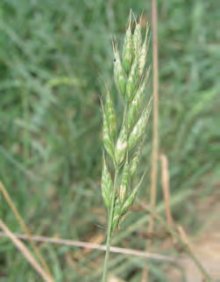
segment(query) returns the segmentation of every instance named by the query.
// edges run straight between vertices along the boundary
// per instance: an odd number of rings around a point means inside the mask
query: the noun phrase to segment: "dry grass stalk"
[[[157,196],[157,186],[158,164],[159,139],[159,131],[158,127],[159,121],[159,81],[158,72],[159,74],[158,67],[158,49],[157,26],[158,21],[157,16],[157,0],[152,0],[152,10],[151,15],[152,19],[152,29],[153,51],[153,128],[152,151],[152,159],[151,176],[150,199],[150,204],[153,210],[155,209]],[[148,234],[152,234],[154,230],[154,218],[151,216],[148,227]],[[142,278],[142,282],[148,281],[148,270],[146,265],[143,271]],[[146,244],[146,249],[147,251],[152,243],[152,240],[148,240]]]
[[[176,231],[176,227],[173,225],[168,225],[166,221],[153,209],[149,206],[142,204],[142,207],[146,209],[151,215],[156,220],[163,226],[170,235],[172,237],[173,241],[174,242],[178,243],[178,244],[183,252],[184,251],[188,256],[195,264],[198,269],[201,273],[204,279],[204,282],[213,282],[213,280],[210,275],[202,264],[197,256],[194,252],[188,237],[187,237],[186,233],[183,228],[183,227],[178,226]]]
[[[39,261],[42,265],[45,270],[48,274],[48,275],[52,277],[52,276],[45,260],[41,254],[40,251],[36,245],[32,240],[32,236],[31,232],[29,228],[26,224],[24,220],[17,209],[14,203],[9,194],[4,186],[2,182],[0,182],[0,191],[5,199],[10,208],[15,216],[24,233],[28,235],[27,236],[35,254]]]
[[[167,222],[171,227],[173,225],[173,221],[172,214],[170,206],[170,191],[169,172],[169,166],[167,157],[163,154],[160,155],[161,165],[161,175],[162,187],[164,196],[165,210]]]
[[[0,220],[0,227],[10,239],[17,248],[23,255],[26,259],[40,276],[41,276],[44,281],[49,282],[54,282],[54,281],[48,273],[46,272],[45,271],[36,260],[26,246],[15,236],[1,219]]]
[[[57,245],[73,247],[82,248],[88,250],[93,250],[106,251],[106,245],[102,245],[95,243],[78,241],[70,240],[59,238],[54,238],[36,235],[31,237],[31,239],[37,242],[42,243],[56,244]],[[133,249],[117,247],[115,246],[111,246],[110,248],[110,252],[113,253],[117,253],[130,256],[143,257],[141,258],[152,260],[168,262],[173,263],[177,262],[176,258],[169,256],[156,253],[153,253],[145,252]],[[24,234],[13,233],[16,238],[23,240],[29,240],[29,238]],[[0,232],[0,237],[8,237],[8,235],[4,232]]]

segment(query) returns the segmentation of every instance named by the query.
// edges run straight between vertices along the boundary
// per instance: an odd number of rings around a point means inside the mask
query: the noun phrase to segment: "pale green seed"
[[[121,209],[121,216],[122,216],[126,213],[133,203],[136,197],[136,195],[139,189],[139,185],[135,187],[135,188],[130,194],[124,203]]]
[[[129,149],[131,149],[135,147],[143,136],[145,132],[145,130],[149,116],[151,107],[151,100],[148,104],[147,109],[143,111],[143,112],[138,121],[134,127],[129,137],[128,145]]]
[[[130,168],[129,173],[130,171],[130,177],[133,177],[137,170],[138,166],[141,156],[141,150],[142,148],[141,143],[137,148],[131,160],[130,161]]]
[[[110,208],[111,201],[113,188],[113,184],[112,179],[107,167],[106,162],[104,157],[103,161],[102,178],[101,182],[102,196],[106,207],[109,208]]]
[[[143,81],[141,85],[137,91],[129,107],[128,115],[127,120],[128,118],[128,131],[130,131],[133,127],[134,125],[137,121],[137,119],[140,115],[140,113],[143,107],[144,98],[144,93],[146,85],[145,81]]]
[[[112,232],[117,228],[121,218],[121,207],[122,209],[121,203],[120,203],[118,198],[116,198],[114,208],[113,218],[112,223],[111,230]]]
[[[138,64],[138,60],[135,60],[132,65],[131,70],[128,77],[126,88],[126,95],[129,102],[132,101],[133,98],[137,89],[138,85],[139,78],[138,71],[139,66]]]
[[[126,153],[128,145],[127,139],[127,132],[125,124],[121,130],[119,137],[116,143],[115,152],[115,159],[117,164],[120,165],[123,160],[124,160]]]
[[[140,23],[137,23],[135,27],[134,33],[133,36],[134,51],[136,58],[139,57],[140,52],[142,43],[141,27]]]
[[[146,63],[146,59],[148,51],[147,41],[148,39],[148,30],[149,30],[147,26],[146,31],[145,39],[141,47],[139,59],[139,76],[142,77],[143,75]]]
[[[119,199],[122,204],[125,200],[127,195],[129,182],[129,171],[130,173],[129,167],[129,163],[127,158],[126,161],[126,162],[123,169],[121,181],[121,184],[119,188]]]
[[[106,151],[112,159],[113,161],[114,159],[114,144],[111,137],[109,130],[106,114],[103,109],[103,144]]]
[[[108,125],[110,137],[113,141],[114,140],[116,136],[117,126],[116,119],[116,115],[114,105],[109,91],[107,91],[106,101],[105,106],[105,111]]]
[[[114,77],[116,86],[120,94],[124,97],[126,88],[126,75],[124,70],[122,66],[120,58],[119,53],[116,47],[114,46],[113,45],[114,59]]]
[[[134,49],[132,36],[131,27],[131,19],[129,19],[129,25],[127,29],[124,41],[122,56],[122,63],[124,68],[127,74],[130,71],[134,55]]]

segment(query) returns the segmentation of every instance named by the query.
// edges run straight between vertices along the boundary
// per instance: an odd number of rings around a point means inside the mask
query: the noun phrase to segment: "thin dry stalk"
[[[207,282],[211,282],[212,280],[212,279],[209,275],[204,267],[194,252],[192,245],[188,237],[186,232],[183,227],[179,225],[177,228],[180,237],[185,246],[186,246],[188,253],[194,262],[197,266],[204,278],[204,281]]]
[[[14,203],[6,189],[3,184],[3,183],[0,182],[0,192],[2,192],[3,196],[16,218],[24,233],[27,234],[27,237],[31,245],[36,256],[39,260],[45,270],[48,274],[48,275],[52,277],[52,276],[46,262],[40,252],[36,245],[32,240],[31,232],[29,228],[26,224],[24,220],[18,211]]]
[[[32,236],[31,239],[37,242],[43,243],[47,243],[65,246],[82,248],[87,249],[103,251],[106,251],[106,245],[102,245],[95,243],[78,241],[70,240],[59,238],[54,238],[42,236]],[[155,253],[144,252],[137,250],[112,246],[110,248],[110,252],[115,253],[119,253],[124,255],[140,257],[147,259],[161,261],[173,263],[177,263],[176,258],[172,258],[172,257]],[[29,240],[28,236],[24,234],[21,234],[13,233],[14,236],[22,240]],[[0,237],[9,237],[7,236],[9,235],[4,232],[0,232]]]
[[[49,282],[54,282],[54,281],[44,270],[36,260],[26,246],[15,236],[1,219],[0,220],[0,227],[17,248],[23,255],[26,259],[40,276],[41,276],[44,281]]]
[[[153,49],[153,132],[152,155],[152,165],[151,176],[150,203],[152,208],[155,209],[157,194],[157,184],[158,166],[158,162],[159,140],[159,131],[158,127],[159,121],[159,89],[158,66],[158,50],[157,27],[157,2],[156,0],[152,0],[152,27]],[[149,228],[153,230],[154,226],[154,221],[152,218],[151,223]]]
[[[156,220],[165,228],[175,242],[177,242],[181,248],[191,259],[197,267],[203,276],[204,280],[202,281],[207,282],[211,282],[213,281],[211,277],[200,261],[195,253],[183,228],[181,227],[176,228],[178,229],[177,232],[174,225],[172,226],[168,225],[166,221],[154,210],[149,206],[142,204],[142,207],[146,209],[155,219]]]
[[[157,0],[152,0],[152,10],[151,14],[152,22],[152,29],[153,51],[153,129],[152,152],[152,159],[151,176],[150,199],[150,204],[153,210],[155,209],[157,196],[157,186],[158,164],[159,138],[159,132],[158,128],[159,120],[159,88],[158,65],[158,49],[157,26]],[[154,217],[150,217],[148,228],[148,233],[152,235],[154,228]],[[148,281],[148,271],[146,266],[143,271],[142,278],[142,282]],[[150,239],[145,246],[147,251],[152,243]]]
[[[172,226],[173,224],[173,220],[170,205],[170,190],[169,171],[169,166],[167,157],[163,154],[160,155],[161,165],[161,175],[162,187],[164,196],[165,208],[166,217],[168,225]]]

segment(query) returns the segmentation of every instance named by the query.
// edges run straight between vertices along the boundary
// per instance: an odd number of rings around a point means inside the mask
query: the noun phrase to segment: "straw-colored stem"
[[[159,89],[158,66],[158,49],[157,26],[157,0],[152,0],[152,10],[151,14],[152,16],[152,23],[153,57],[153,130],[152,147],[151,170],[151,175],[150,198],[150,204],[152,209],[155,209],[157,196],[157,186],[158,164],[159,138],[159,131],[158,127],[159,121]],[[154,218],[155,217],[151,216],[149,221],[147,233],[152,234],[154,229]],[[142,276],[142,282],[148,281],[148,268],[149,267],[145,266]],[[151,238],[146,244],[146,250],[150,250],[149,249],[152,243]]]
[[[2,182],[0,182],[0,194],[1,192],[3,196],[16,218],[24,233],[26,233],[29,239],[29,241],[37,258],[39,259],[39,261],[48,275],[52,277],[52,274],[51,274],[48,266],[40,251],[36,245],[32,240],[32,233],[29,228],[26,224],[24,220],[20,214],[13,201]]]
[[[172,214],[170,206],[170,190],[169,171],[169,164],[166,155],[162,154],[160,155],[161,165],[161,177],[162,187],[164,198],[165,208],[165,212],[166,216],[167,224],[171,226],[173,225],[173,221]]]
[[[210,275],[204,267],[198,258],[195,254],[191,246],[186,237],[186,235],[183,229],[184,228],[179,227],[178,230],[180,232],[176,232],[174,226],[167,224],[167,222],[153,209],[149,206],[144,206],[144,207],[151,215],[153,217],[162,225],[164,226],[164,227],[167,231],[172,237],[175,241],[177,241],[186,253],[192,260],[195,264],[203,276],[205,282],[212,282],[213,280]]]
[[[157,184],[158,164],[159,139],[159,131],[158,127],[159,119],[159,97],[158,93],[159,89],[158,68],[158,50],[157,27],[157,2],[156,0],[152,0],[152,22],[153,44],[153,133],[152,156],[152,161],[151,180],[150,199],[150,203],[152,208],[155,209],[157,194]],[[154,225],[154,220],[153,217],[150,221],[149,226],[149,231],[153,233]]]
[[[111,200],[111,204],[108,219],[108,223],[106,241],[106,250],[104,262],[103,269],[102,282],[106,282],[107,280],[108,264],[110,253],[111,242],[112,228],[112,224],[114,211],[115,199],[116,192],[117,186],[118,172],[119,170],[116,164],[115,166],[115,171],[114,184],[112,196]]]
[[[4,222],[0,219],[0,227],[7,235],[16,247],[23,255],[37,273],[42,277],[43,281],[48,282],[54,282],[53,278],[44,270],[34,257],[26,246],[14,235]]]

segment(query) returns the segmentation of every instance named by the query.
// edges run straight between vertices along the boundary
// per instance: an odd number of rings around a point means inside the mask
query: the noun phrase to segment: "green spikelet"
[[[133,33],[133,38],[134,50],[135,56],[137,59],[140,55],[140,53],[142,42],[141,27],[140,23],[137,23],[135,27],[134,34]]]
[[[105,111],[108,125],[110,137],[113,141],[115,139],[116,135],[117,128],[116,115],[114,105],[109,91],[107,91],[105,107]]]
[[[147,109],[143,111],[141,116],[140,117],[138,121],[134,127],[129,137],[128,144],[128,146],[130,150],[134,148],[139,142],[143,136],[144,134],[147,123],[150,114],[151,104],[151,100],[148,104]]]
[[[125,96],[126,86],[126,75],[124,69],[123,69],[119,53],[116,46],[113,45],[114,59],[114,77],[116,86],[119,92],[123,97]]]
[[[129,18],[129,24],[126,33],[124,41],[122,56],[122,62],[125,72],[128,74],[131,68],[133,59],[134,57],[134,51],[133,40],[131,28],[131,15]]]
[[[106,208],[108,209],[110,208],[111,200],[112,195],[113,185],[110,173],[109,172],[106,164],[105,157],[103,159],[102,179],[101,181],[102,195]]]
[[[136,90],[138,87],[139,78],[137,74],[138,74],[138,70],[139,64],[138,66],[138,61],[136,58],[132,65],[127,82],[126,89],[126,95],[128,102],[132,101],[133,98],[136,92]]]
[[[126,200],[125,201],[121,209],[121,216],[123,216],[128,210],[133,203],[135,199],[137,193],[139,189],[139,187],[136,187],[130,194]]]
[[[139,75],[141,78],[144,74],[144,71],[146,63],[146,59],[148,50],[148,45],[147,47],[148,41],[148,32],[149,30],[147,26],[146,31],[146,33],[144,41],[141,47],[139,59]]]
[[[130,162],[130,168],[129,173],[130,171],[130,177],[132,178],[135,174],[137,170],[138,166],[141,156],[142,150],[141,151],[142,147],[140,144],[136,150]]]
[[[114,145],[113,141],[111,137],[110,131],[109,129],[107,116],[104,110],[103,111],[103,144],[106,151],[113,160],[114,158]]]
[[[112,232],[117,228],[120,221],[121,215],[121,205],[118,198],[117,197],[115,203],[114,207],[114,211],[113,215],[112,224],[111,232]]]
[[[123,161],[125,158],[126,152],[128,145],[127,139],[128,140],[127,134],[127,130],[125,124],[121,130],[119,137],[116,143],[115,152],[115,159],[117,164],[120,165]]]
[[[128,131],[130,131],[133,127],[136,122],[137,122],[137,118],[140,116],[140,112],[142,111],[144,103],[145,97],[144,97],[146,85],[145,81],[143,81],[141,85],[137,91],[135,96],[132,101],[129,108],[128,115]]]
[[[129,168],[129,164],[128,159],[127,159],[123,169],[122,175],[121,184],[119,188],[119,200],[121,204],[125,201],[128,190],[129,180],[129,172],[130,172]]]

